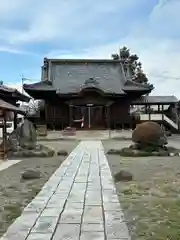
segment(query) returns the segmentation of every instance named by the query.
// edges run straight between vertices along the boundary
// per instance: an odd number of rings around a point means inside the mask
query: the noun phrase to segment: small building
[[[11,114],[13,113],[16,114],[20,113],[19,114],[25,115],[25,112],[20,109],[20,108],[13,105],[9,103],[4,101],[5,100],[0,99],[0,138],[2,138],[2,143],[0,145],[0,159],[2,159],[6,158],[6,154],[8,149],[7,148],[7,142],[8,130],[6,130],[10,127],[11,123],[11,122],[7,121],[11,118]]]
[[[5,102],[10,104],[16,107],[19,107],[19,102],[24,102],[28,103],[29,102],[31,98],[24,94],[23,94],[17,90],[17,89],[5,86],[1,81],[0,86],[0,100],[4,100]],[[12,112],[11,120],[13,127],[10,129],[12,130],[16,128],[17,126],[17,111],[13,111],[15,112]]]
[[[39,99],[44,100],[44,118],[40,124],[45,124],[52,129],[63,129],[68,126],[72,127],[90,129],[108,129],[131,128],[139,121],[134,115],[132,110],[137,108],[138,105],[144,105],[145,107],[144,114],[147,114],[150,105],[157,105],[160,112],[160,107],[169,104],[176,111],[177,98],[173,97],[158,97],[148,96],[154,88],[151,84],[145,83],[139,83],[142,81],[134,81],[124,64],[120,59],[49,59],[45,58],[42,70],[42,77],[41,81],[33,84],[24,84],[23,87],[26,92],[35,99]],[[145,117],[150,119],[149,115]],[[160,121],[164,121],[162,117]],[[175,121],[177,124],[177,119]]]

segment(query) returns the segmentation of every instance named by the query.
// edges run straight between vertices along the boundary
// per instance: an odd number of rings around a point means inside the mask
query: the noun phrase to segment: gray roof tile
[[[174,96],[142,96],[142,97],[134,101],[133,100],[133,104],[149,103],[153,104],[160,103],[167,103],[165,104],[172,103],[177,103],[179,100]]]
[[[99,84],[99,88],[106,92],[117,93],[117,94],[124,93],[122,89],[125,82],[125,79],[120,62],[115,62],[111,61],[107,62],[98,62],[64,62],[52,63],[51,70],[51,80],[53,84],[53,87],[57,89],[61,93],[71,93],[78,92],[86,81],[91,78],[95,79]]]
[[[35,83],[31,84],[24,84],[23,87],[26,92],[27,88],[28,90],[43,91],[56,91],[56,89],[54,89],[51,82],[47,81],[43,81]]]

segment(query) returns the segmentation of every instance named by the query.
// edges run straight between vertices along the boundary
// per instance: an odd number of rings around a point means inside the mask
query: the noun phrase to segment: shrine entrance
[[[106,128],[106,118],[107,120],[106,113],[106,107],[104,106],[98,106],[90,103],[85,106],[72,106],[72,113],[73,121],[72,125],[77,128],[88,129],[102,129]]]

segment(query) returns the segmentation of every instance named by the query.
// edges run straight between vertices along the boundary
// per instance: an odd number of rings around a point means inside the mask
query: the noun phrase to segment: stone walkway
[[[34,199],[24,210],[21,216],[11,225],[6,233],[0,240],[105,240],[126,240],[130,239],[128,231],[113,183],[110,171],[101,141],[82,141],[74,150],[52,176],[44,186],[41,191]]]
[[[22,161],[20,160],[4,160],[0,161],[0,171],[1,171],[10,167],[13,165],[17,164],[18,163]]]

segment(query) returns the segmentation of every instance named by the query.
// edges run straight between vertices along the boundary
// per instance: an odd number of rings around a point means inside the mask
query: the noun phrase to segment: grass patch
[[[14,202],[10,200],[10,202],[4,206],[3,210],[3,217],[4,221],[10,222],[11,223],[17,218],[21,215],[22,209],[24,208],[23,204],[18,202]],[[23,194],[25,194],[28,201],[29,202],[38,194],[41,189],[35,186],[31,186],[30,190],[26,193]],[[10,198],[11,200],[11,194],[5,191],[4,190],[3,195]],[[11,188],[10,186],[10,189],[12,189],[16,188],[14,186]]]
[[[133,181],[129,182],[120,182],[116,183],[117,191],[121,205],[123,209],[128,226],[133,239],[144,240],[176,240],[180,239],[180,161],[180,157],[163,157],[159,156],[137,157],[126,154],[120,158],[119,149],[116,153],[112,152],[108,156],[108,160],[113,176],[120,170],[125,169],[133,174]],[[179,149],[169,147],[168,151],[174,152]],[[106,148],[107,150],[114,147],[112,142],[111,145]],[[104,143],[105,147],[108,143]]]
[[[35,187],[36,186],[32,187],[30,191],[29,192],[32,197],[34,197],[40,192],[41,188]]]
[[[123,209],[124,207],[126,217],[127,217],[130,223],[132,223],[132,218],[137,220],[133,222],[134,234],[134,239],[143,240],[158,240],[171,239],[173,240],[180,239],[180,199],[178,199],[179,192],[180,190],[180,186],[178,186],[178,182],[165,182],[159,178],[149,184],[149,182],[142,182],[144,183],[137,182],[125,184],[121,184],[121,188],[120,199]]]
[[[176,199],[166,199],[165,202],[162,198],[161,200],[157,199],[153,199],[151,203],[151,208],[147,211],[148,215],[143,213],[142,210],[138,209],[140,212],[139,217],[139,221],[137,222],[136,229],[136,233],[137,239],[152,240],[157,239],[155,240],[173,239],[171,240],[180,239],[180,230],[179,226],[180,222],[180,201]]]
[[[21,204],[19,203],[14,204],[16,205],[6,205],[4,206],[4,210],[6,213],[4,217],[5,217],[6,221],[11,221],[11,222],[16,219],[16,218],[20,216],[22,210],[21,209]]]
[[[169,156],[170,151],[168,150],[162,150],[164,149],[157,151],[152,151],[152,150],[150,147],[148,150],[148,148],[144,150],[142,149],[143,150],[138,150],[127,147],[125,147],[121,149],[111,149],[106,153],[109,155],[119,155],[125,157],[141,157],[158,156]],[[177,151],[175,152],[175,149],[174,152],[174,153],[179,153]]]

